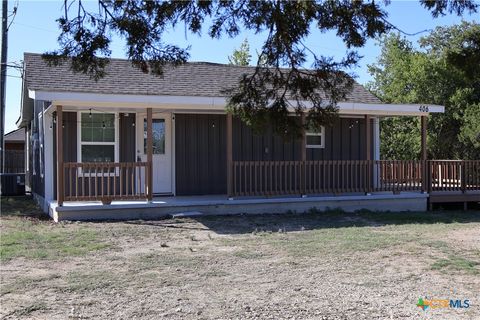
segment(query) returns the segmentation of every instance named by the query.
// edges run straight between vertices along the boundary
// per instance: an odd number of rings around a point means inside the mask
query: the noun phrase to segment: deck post
[[[147,165],[148,171],[146,175],[147,179],[147,200],[152,202],[153,196],[153,170],[152,166],[153,158],[153,145],[152,122],[152,108],[147,108]]]
[[[365,120],[365,137],[366,141],[365,148],[365,160],[367,160],[367,166],[366,177],[367,187],[365,191],[366,194],[369,194],[372,190],[372,172],[373,174],[371,159],[372,147],[371,149],[372,143],[372,134],[371,121],[371,117],[370,115],[366,115],[364,116]]]
[[[62,207],[64,200],[64,168],[63,145],[63,107],[59,105],[56,108],[56,135],[57,157],[57,205]]]
[[[232,173],[233,159],[233,117],[231,113],[227,111],[226,118],[226,145],[227,177],[227,196],[230,200],[233,195],[233,177]]]
[[[427,160],[427,116],[421,116],[421,161],[423,170],[422,171],[422,192],[426,192],[429,188],[428,183],[429,185],[428,165]]]
[[[301,113],[301,128],[302,132],[301,137],[301,182],[302,193],[301,196],[306,198],[306,162],[307,158],[306,147],[306,118],[305,113]]]

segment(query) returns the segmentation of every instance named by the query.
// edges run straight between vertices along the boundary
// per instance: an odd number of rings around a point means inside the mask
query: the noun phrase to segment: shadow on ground
[[[46,214],[36,205],[31,196],[17,196],[1,197],[1,203],[0,201],[1,209],[1,214],[2,218],[22,217],[43,220],[50,220],[49,216]]]
[[[132,225],[141,225],[164,228],[191,230],[210,230],[218,234],[243,234],[255,232],[276,232],[281,231],[286,232],[330,228],[377,226],[413,224],[460,223],[467,223],[480,222],[480,210],[458,211],[449,210],[426,212],[382,212],[360,211],[353,213],[347,213],[340,210],[319,211],[312,209],[305,213],[297,213],[293,212],[281,214],[238,215],[216,216],[203,216],[188,218],[181,218],[146,221],[142,220],[126,221],[103,221],[99,223],[124,223]],[[50,220],[49,216],[44,214],[29,196],[20,197],[1,197],[1,218],[21,218],[45,220]]]
[[[357,227],[414,224],[459,223],[467,223],[480,222],[480,211],[476,210],[464,211],[406,212],[380,212],[360,211],[353,213],[348,213],[338,210],[334,210],[322,212],[313,209],[305,213],[296,213],[249,215],[209,216],[196,217],[185,219],[169,219],[157,221],[128,221],[127,224],[139,224],[165,228],[199,230],[210,230],[220,234],[243,234],[255,232],[276,232],[280,231],[287,232],[329,228]],[[193,220],[205,227],[197,227],[188,222]]]

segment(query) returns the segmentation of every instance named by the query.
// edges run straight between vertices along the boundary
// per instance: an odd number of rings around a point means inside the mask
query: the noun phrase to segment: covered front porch
[[[175,168],[180,165],[175,157],[175,128],[168,127],[165,122],[162,130],[170,132],[164,135],[163,155],[168,148],[172,156],[165,166],[154,168],[153,163],[157,145],[153,125],[155,114],[164,113],[172,118],[171,127],[175,127],[175,116],[189,111],[162,108],[128,109],[119,109],[118,114],[131,117],[134,121],[126,122],[129,129],[138,137],[133,139],[134,157],[130,156],[130,161],[118,161],[119,157],[115,156],[115,161],[65,161],[64,156],[70,154],[62,147],[68,146],[70,137],[65,129],[64,107],[58,104],[52,106],[55,123],[55,157],[56,169],[53,173],[56,177],[55,199],[49,202],[49,212],[56,220],[80,218],[79,213],[83,213],[87,219],[114,219],[150,217],[158,217],[181,212],[224,213],[292,211],[307,210],[313,207],[322,208],[340,207],[350,211],[365,208],[373,210],[426,210],[428,201],[432,203],[448,199],[458,202],[480,201],[480,161],[444,160],[427,160],[426,143],[427,114],[421,113],[422,121],[422,159],[405,161],[393,160],[379,160],[378,116],[386,116],[378,111],[371,111],[363,115],[351,112],[343,115],[352,124],[364,123],[356,132],[364,136],[357,145],[358,152],[356,160],[315,160],[307,157],[308,137],[306,133],[301,138],[298,158],[294,160],[261,160],[249,159],[235,154],[234,120],[232,116],[215,110],[214,122],[206,124],[225,136],[225,153],[216,160],[224,158],[225,190],[214,195],[184,197],[177,194]],[[154,192],[155,173],[166,172],[170,175],[171,190],[162,193]],[[92,113],[91,109],[69,107],[68,112],[79,110]],[[119,136],[126,128],[120,126],[114,134]],[[81,126],[76,124],[77,135],[82,136]],[[114,140],[122,147],[125,142]],[[319,140],[325,139],[324,133]]]
[[[87,219],[153,219],[178,214],[195,214],[282,213],[288,211],[304,212],[314,207],[319,210],[339,208],[345,211],[353,211],[361,209],[399,211],[423,211],[427,209],[427,205],[440,202],[463,202],[466,208],[466,202],[480,201],[480,161],[372,161],[276,162],[235,162],[232,167],[233,175],[232,195],[184,196],[157,196],[150,199],[144,190],[148,190],[147,182],[141,179],[138,172],[142,167],[148,172],[148,163],[138,163],[136,167],[128,163],[83,165],[87,168],[96,168],[96,173],[105,172],[101,175],[93,177],[76,176],[65,190],[67,195],[61,207],[55,200],[49,204],[50,215],[57,221]],[[89,180],[102,181],[95,193],[86,196],[82,193],[84,186],[75,181]],[[124,180],[131,184],[130,192],[121,194],[118,187]],[[65,164],[66,172],[77,172],[78,164]],[[118,175],[107,175],[106,167],[119,169]],[[307,173],[301,180],[303,171]],[[111,182],[105,183],[108,178]],[[74,193],[70,190],[79,190]]]

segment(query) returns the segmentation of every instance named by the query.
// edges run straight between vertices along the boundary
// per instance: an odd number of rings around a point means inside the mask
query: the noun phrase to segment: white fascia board
[[[167,107],[180,110],[185,109],[189,110],[193,109],[198,110],[224,111],[227,101],[225,97],[176,96],[164,95],[133,95],[81,93],[65,92],[29,91],[29,95],[33,95],[37,100],[43,100],[52,101],[52,104],[65,106],[110,107],[137,107],[141,108],[150,107]],[[419,104],[374,104],[343,102],[337,104],[340,114],[363,115],[396,116],[416,116],[427,115],[430,113],[444,113],[444,107],[439,105]],[[307,109],[309,106],[309,102],[305,103]],[[290,101],[293,105],[296,101]]]
[[[56,105],[67,105],[80,106],[84,105],[103,106],[113,105],[117,107],[123,105],[131,107],[143,107],[150,106],[150,107],[167,105],[174,106],[193,106],[201,108],[219,109],[223,110],[226,104],[226,99],[223,97],[208,97],[186,96],[175,96],[165,95],[161,96],[155,95],[132,95],[110,94],[70,93],[72,92],[42,92],[36,91],[36,99],[54,101]]]
[[[437,105],[429,104],[373,104],[357,103],[340,102],[338,105],[340,113],[359,114],[381,115],[388,116],[416,116],[427,115],[430,113],[444,113],[446,107]]]

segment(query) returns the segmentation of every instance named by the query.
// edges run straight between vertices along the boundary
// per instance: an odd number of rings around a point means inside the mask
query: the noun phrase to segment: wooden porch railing
[[[480,190],[480,161],[442,161],[434,160],[430,161],[412,160],[403,161],[397,160],[364,160],[334,161],[232,161],[232,196],[266,196],[296,194],[331,194],[360,192],[365,193],[387,191],[395,192],[408,191],[461,191]]]
[[[480,160],[432,160],[428,162],[428,169],[430,173],[430,192],[453,192],[457,191],[464,193],[468,191],[475,191],[480,190]]]
[[[390,191],[394,192],[409,191],[417,191],[426,190],[427,186],[422,184],[424,179],[423,170],[424,166],[423,161],[419,160],[378,160],[374,162],[374,169],[376,173],[377,181],[375,189],[377,191]]]
[[[124,200],[147,199],[147,193],[148,173],[149,167],[148,162],[102,163],[64,163],[64,183],[63,188],[65,201],[96,201],[101,200],[104,204],[109,203],[113,200]]]
[[[405,161],[393,160],[361,160],[339,161],[233,161],[231,166],[232,182],[230,196],[267,196],[297,194],[323,194],[364,193],[388,191],[394,192],[409,191],[450,192],[461,192],[480,191],[480,160],[430,160],[426,161],[412,160]],[[65,201],[85,201],[100,200],[106,204],[114,200],[148,199],[148,180],[150,167],[148,162],[130,162],[128,163],[63,163],[63,183],[62,188]]]

